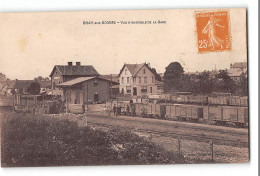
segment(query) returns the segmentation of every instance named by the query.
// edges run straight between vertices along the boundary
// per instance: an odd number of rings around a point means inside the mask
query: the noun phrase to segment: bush
[[[34,117],[37,115],[19,114],[15,114],[9,113],[4,116],[4,120],[2,126],[2,166],[6,167],[19,166],[62,166],[85,165],[96,165],[147,164],[163,164],[184,163],[184,157],[167,151],[151,142],[139,137],[137,135],[119,128],[115,128],[111,129],[106,132],[88,127],[78,127],[77,123],[65,119],[63,120],[41,115],[38,117]]]

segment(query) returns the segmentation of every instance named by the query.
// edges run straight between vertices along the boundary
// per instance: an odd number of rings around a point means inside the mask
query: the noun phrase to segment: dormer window
[[[125,69],[125,75],[127,75],[127,69]]]
[[[144,68],[143,71],[144,75],[146,71]]]

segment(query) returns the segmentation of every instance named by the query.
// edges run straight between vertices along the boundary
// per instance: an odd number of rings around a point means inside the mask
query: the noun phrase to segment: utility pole
[[[87,112],[88,110],[88,84],[86,85],[87,87]]]
[[[82,93],[83,101],[82,103],[83,113],[85,113],[85,94],[84,83],[81,84],[82,89]]]
[[[112,99],[112,74],[109,75],[111,76],[110,83],[110,99]]]

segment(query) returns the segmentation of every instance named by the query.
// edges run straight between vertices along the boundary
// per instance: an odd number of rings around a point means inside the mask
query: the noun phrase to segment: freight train
[[[220,95],[213,95],[209,96],[193,95],[182,94],[178,95],[164,94],[162,95],[156,96],[152,95],[148,95],[148,98],[150,101],[151,102],[155,101],[163,103],[173,103],[190,104],[209,105],[214,105],[233,106],[238,106],[247,107],[248,105],[248,96],[234,96],[228,95],[230,96]]]
[[[117,106],[120,108],[120,113],[126,115],[144,117],[159,118],[176,119],[182,121],[189,121],[193,122],[206,121],[213,121],[217,124],[221,124],[222,125],[227,123],[231,123],[239,127],[243,127],[248,125],[248,107],[230,106],[207,106],[188,104],[171,104],[161,103],[157,104],[151,103],[146,104],[140,103],[130,103],[126,101],[124,102],[118,102]]]

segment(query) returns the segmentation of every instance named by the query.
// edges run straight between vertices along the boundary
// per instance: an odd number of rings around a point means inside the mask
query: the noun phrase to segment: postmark
[[[229,15],[229,11],[225,10],[221,11],[201,12],[199,12],[195,13],[196,19],[196,28],[198,47],[198,53],[212,52],[221,51],[230,51],[231,49],[231,39],[230,30]]]

